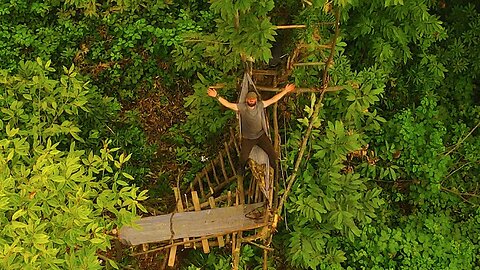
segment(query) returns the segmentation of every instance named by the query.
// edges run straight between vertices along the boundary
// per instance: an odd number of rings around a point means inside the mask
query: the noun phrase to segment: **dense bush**
[[[118,226],[131,223],[137,215],[137,209],[146,210],[139,202],[146,199],[145,195],[146,191],[139,192],[139,188],[128,184],[134,178],[122,170],[131,155],[119,154],[117,148],[110,148],[108,139],[100,149],[91,150],[78,147],[84,139],[79,135],[82,127],[79,111],[87,111],[90,96],[95,94],[89,88],[87,83],[77,76],[73,66],[57,78],[51,73],[56,70],[50,66],[51,61],[43,62],[38,57],[37,62],[20,62],[18,73],[12,74],[5,70],[0,70],[0,129],[5,130],[0,136],[0,221],[2,225],[0,233],[0,260],[2,269],[22,269],[26,267],[34,269],[100,269],[103,263],[98,258],[99,252],[107,250]],[[116,265],[114,261],[109,261],[111,265]]]

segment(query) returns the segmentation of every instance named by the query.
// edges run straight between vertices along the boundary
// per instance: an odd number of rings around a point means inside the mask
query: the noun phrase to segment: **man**
[[[209,88],[207,92],[209,96],[216,98],[224,106],[240,113],[242,132],[241,148],[239,166],[237,173],[241,176],[243,176],[246,163],[251,150],[256,145],[263,149],[268,155],[271,166],[274,168],[278,160],[278,156],[274,149],[272,142],[265,133],[262,123],[263,109],[275,103],[288,93],[289,93],[295,90],[295,84],[286,84],[285,89],[266,101],[258,101],[256,93],[252,91],[247,93],[245,102],[236,103],[232,103],[218,95],[217,91],[213,88]]]

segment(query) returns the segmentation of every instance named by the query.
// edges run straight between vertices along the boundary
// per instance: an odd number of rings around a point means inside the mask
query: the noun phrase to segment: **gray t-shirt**
[[[263,101],[257,101],[256,106],[251,110],[246,103],[238,103],[237,106],[239,110],[241,120],[242,130],[242,136],[247,139],[256,139],[260,137],[264,131],[263,132],[262,118],[262,114],[264,107]]]

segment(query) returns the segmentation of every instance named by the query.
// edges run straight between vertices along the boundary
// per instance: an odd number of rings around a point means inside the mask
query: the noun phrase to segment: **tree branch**
[[[336,41],[339,35],[339,23],[340,13],[337,9],[336,14],[335,34],[332,41],[332,46],[329,57],[327,61],[323,72],[322,89],[320,96],[314,108],[314,112],[310,118],[308,127],[305,135],[302,141],[302,144],[299,151],[292,175],[290,175],[289,179],[288,184],[282,197],[280,201],[279,206],[277,209],[277,213],[281,213],[284,204],[294,183],[307,146],[307,143],[311,134],[315,120],[316,119],[323,104],[322,102],[328,86],[327,76],[329,64],[332,61],[335,50]]]
[[[470,132],[455,145],[450,151],[445,154],[445,156],[448,156],[450,154],[460,146],[480,125],[480,121]]]
[[[480,198],[480,196],[476,194],[468,193],[462,193],[458,191],[450,189],[443,187],[441,187],[441,190],[449,192],[454,194],[458,196],[463,200],[466,202],[475,206],[479,206],[479,205],[470,201],[464,197],[462,196],[468,196],[476,198]]]

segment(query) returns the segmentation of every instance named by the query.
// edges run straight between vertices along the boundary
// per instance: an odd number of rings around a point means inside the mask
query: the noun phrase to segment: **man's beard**
[[[247,103],[248,106],[252,108],[255,107],[256,103],[257,102],[250,104],[251,103]]]

